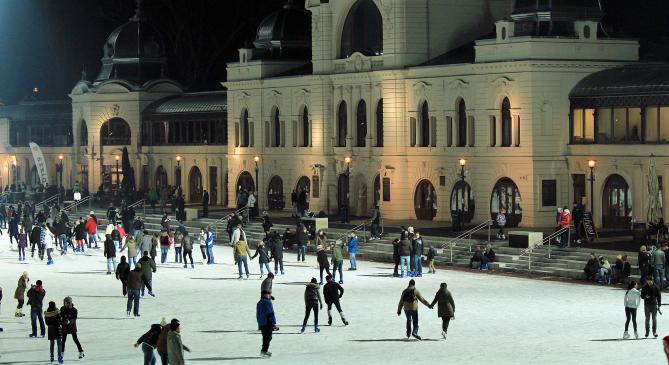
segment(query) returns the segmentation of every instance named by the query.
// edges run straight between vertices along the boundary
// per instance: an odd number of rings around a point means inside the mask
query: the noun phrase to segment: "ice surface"
[[[624,323],[623,290],[607,287],[542,281],[493,275],[445,270],[417,279],[417,288],[430,301],[442,281],[447,281],[456,301],[456,320],[452,321],[447,342],[440,339],[441,323],[435,310],[420,306],[420,333],[425,341],[404,342],[405,318],[395,315],[400,294],[409,280],[388,277],[391,265],[359,260],[357,272],[344,272],[345,288],[342,305],[350,325],[344,328],[336,315],[332,327],[327,327],[327,312],[320,311],[321,333],[315,334],[311,324],[305,334],[298,334],[304,312],[302,283],[317,275],[315,257],[309,256],[305,264],[295,262],[293,252],[286,253],[286,275],[277,277],[274,284],[275,310],[281,330],[275,334],[270,350],[275,355],[269,360],[258,359],[262,336],[256,331],[255,310],[260,285],[257,259],[251,262],[252,279],[238,282],[229,247],[216,247],[217,266],[196,265],[196,269],[185,269],[177,264],[159,265],[153,280],[157,297],[141,300],[141,319],[126,318],[120,282],[105,274],[106,266],[101,250],[91,251],[92,255],[55,256],[55,266],[28,259],[27,264],[19,264],[16,251],[9,251],[6,234],[0,240],[0,281],[4,294],[0,319],[5,332],[0,334],[0,364],[40,364],[48,361],[48,340],[27,338],[30,331],[29,315],[19,320],[13,317],[16,302],[13,297],[18,277],[26,269],[32,282],[41,279],[47,292],[46,302],[53,300],[61,307],[63,297],[72,296],[79,311],[79,336],[86,353],[85,364],[142,364],[142,352],[132,346],[137,338],[163,317],[181,319],[183,340],[193,351],[185,356],[188,363],[227,364],[405,364],[419,362],[439,364],[627,364],[666,364],[660,339],[621,341]],[[75,344],[68,338],[64,362],[78,361]],[[660,335],[666,334],[667,320],[659,316]],[[638,323],[643,337],[643,308],[639,308]]]

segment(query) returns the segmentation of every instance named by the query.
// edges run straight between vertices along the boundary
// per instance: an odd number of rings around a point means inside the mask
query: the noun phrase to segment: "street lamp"
[[[349,155],[343,159],[346,165],[346,182],[345,199],[345,203],[343,209],[345,210],[343,215],[343,219],[344,223],[349,223],[349,217],[350,195],[350,174],[352,159]]]
[[[120,188],[120,177],[119,164],[120,156],[116,155],[115,154],[116,168],[116,175],[117,179],[116,190],[118,192]]]
[[[176,157],[177,164],[176,171],[176,183],[177,189],[181,184],[181,169],[180,162],[182,158],[182,156],[178,155]]]
[[[57,164],[56,169],[59,176],[59,186],[62,187],[63,185],[63,163],[64,157],[62,154],[58,156],[59,163]]]
[[[258,209],[260,205],[260,200],[259,189],[260,185],[259,178],[259,166],[260,158],[257,154],[253,159],[255,164],[255,170],[256,198],[256,202]]]
[[[11,157],[12,161],[12,178],[13,184],[16,188],[17,182],[17,177],[18,179],[17,172],[17,160],[16,155],[12,155]]]
[[[590,209],[594,217],[594,184],[595,178],[594,173],[594,169],[596,165],[596,161],[594,160],[589,160],[588,162],[588,166],[590,170],[590,179],[589,177],[590,185]]]

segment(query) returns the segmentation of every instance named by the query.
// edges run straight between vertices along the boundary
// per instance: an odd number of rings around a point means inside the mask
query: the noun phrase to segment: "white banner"
[[[47,167],[42,152],[40,148],[36,143],[30,142],[29,144],[35,163],[39,176],[41,184],[45,186],[48,184],[49,180]]]

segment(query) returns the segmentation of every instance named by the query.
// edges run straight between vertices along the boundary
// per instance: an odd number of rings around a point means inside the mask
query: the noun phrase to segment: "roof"
[[[572,90],[569,96],[572,101],[585,104],[589,102],[594,106],[615,105],[647,105],[657,103],[669,106],[669,63],[638,63],[604,70],[591,74],[580,81]]]
[[[162,99],[157,101],[152,104],[145,110],[144,114],[156,115],[165,114],[211,113],[225,113],[227,110],[227,94],[224,90],[211,92],[187,93],[179,96]]]
[[[24,101],[17,104],[2,106],[0,108],[0,118],[7,118],[14,121],[29,121],[33,122],[38,121],[61,121],[71,123],[72,119],[72,106],[70,101],[64,100],[58,100],[56,101]]]

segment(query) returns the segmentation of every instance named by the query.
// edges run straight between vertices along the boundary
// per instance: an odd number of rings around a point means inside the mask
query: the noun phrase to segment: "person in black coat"
[[[327,282],[323,288],[323,294],[324,300],[327,306],[328,318],[328,325],[332,324],[331,310],[333,303],[340,315],[342,321],[347,327],[348,323],[345,317],[340,304],[340,298],[344,295],[344,290],[342,286],[336,282],[332,280],[332,278],[329,274],[325,277]]]
[[[262,225],[264,233],[266,238],[269,236],[270,231],[273,226],[273,225],[267,212],[265,212],[267,211],[263,212],[263,221]]]
[[[594,253],[590,253],[590,258],[587,262],[585,267],[584,268],[584,272],[587,280],[595,280],[598,272],[599,272],[600,266],[599,262]]]
[[[127,296],[127,283],[129,276],[130,270],[130,266],[126,260],[126,256],[123,255],[116,269],[115,275],[117,280],[120,280],[122,284],[122,288],[123,296]]]
[[[149,330],[138,339],[134,345],[135,349],[141,344],[144,355],[144,364],[155,364],[156,360],[154,350],[157,346],[159,338],[164,327],[159,324],[152,324]]]
[[[653,284],[653,276],[648,276],[646,284],[641,291],[641,297],[644,301],[645,321],[645,337],[649,337],[651,318],[652,320],[652,327],[653,335],[656,339],[658,337],[657,330],[657,313],[662,314],[660,309],[661,305],[661,292],[659,287]]]
[[[322,245],[317,246],[317,260],[319,265],[320,277],[320,285],[323,285],[323,271],[325,270],[327,274],[327,278],[331,276],[331,272],[329,270],[329,266],[330,264],[327,255],[327,253]]]
[[[68,334],[72,335],[72,338],[76,345],[79,352],[79,359],[84,358],[84,352],[77,335],[77,326],[76,324],[78,316],[78,312],[73,303],[72,298],[68,296],[69,297],[64,298],[64,305],[60,308],[60,313],[62,324],[62,352],[66,351],[65,350],[65,346]]]
[[[115,272],[116,266],[116,247],[113,240],[112,241],[111,235],[107,235],[104,244],[104,255],[107,259],[107,274],[110,275]]]
[[[41,228],[37,224],[34,228],[33,226],[31,233],[30,231],[29,239],[31,247],[31,258],[35,257],[34,256],[36,246],[38,249],[38,255],[41,259],[43,258],[43,254],[40,243]]]
[[[269,241],[269,244],[271,256],[270,258],[274,260],[275,273],[279,273],[279,268],[282,276],[284,275],[283,254],[284,245],[280,242],[280,238],[276,231],[272,231],[270,234],[268,241]]]
[[[51,301],[48,306],[47,310],[44,312],[46,324],[48,328],[48,339],[50,343],[50,355],[51,363],[55,362],[54,361],[54,345],[57,345],[57,349],[58,361],[61,365],[63,363],[62,352],[62,335],[61,320],[60,313],[56,306],[55,302]]]

